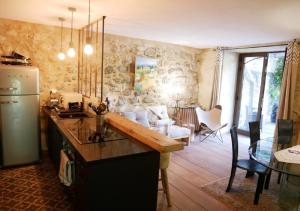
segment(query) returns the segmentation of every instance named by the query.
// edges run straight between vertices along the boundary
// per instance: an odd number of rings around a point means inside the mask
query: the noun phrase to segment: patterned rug
[[[251,211],[253,210],[258,211],[256,210],[270,211],[268,210],[277,211],[282,210],[278,204],[278,197],[279,189],[280,185],[277,184],[277,174],[273,172],[272,175],[270,185],[268,190],[264,189],[262,194],[260,195],[259,204],[254,206],[253,202],[257,181],[258,176],[256,175],[251,178],[245,178],[246,171],[245,173],[241,173],[236,175],[233,183],[231,191],[228,193],[225,192],[228,182],[228,178],[225,178],[216,182],[207,185],[201,188],[203,191],[209,194],[218,200],[226,204],[231,206],[235,210]]]
[[[30,211],[37,210],[72,210],[72,205],[70,197],[66,194],[65,189],[60,183],[55,169],[48,157],[49,156],[43,156],[43,161],[41,164],[9,169],[0,170],[0,211],[13,210],[26,210]]]

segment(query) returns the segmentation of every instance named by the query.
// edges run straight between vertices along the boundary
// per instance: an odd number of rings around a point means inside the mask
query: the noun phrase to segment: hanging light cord
[[[60,47],[60,51],[62,51],[62,43],[63,29],[63,22],[61,19],[61,38]]]
[[[90,20],[90,0],[89,1],[89,13],[88,20],[89,30],[88,34],[89,32],[88,36],[89,35],[88,37],[90,37],[91,34],[90,29],[91,31]]]
[[[72,10],[71,23],[71,42],[72,44],[72,40],[73,28],[73,12]]]

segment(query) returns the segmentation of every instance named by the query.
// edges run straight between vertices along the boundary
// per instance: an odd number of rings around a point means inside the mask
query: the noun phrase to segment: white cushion
[[[147,109],[147,114],[149,122],[153,125],[156,125],[156,121],[159,120],[159,117],[153,113],[150,109]]]
[[[118,112],[129,112],[133,110],[133,106],[129,105],[124,105],[116,107],[115,111],[116,110]]]
[[[132,111],[136,112],[139,111],[145,111],[146,109],[142,106],[134,106],[132,109]]]
[[[143,110],[139,111],[135,111],[137,112],[130,111],[122,112],[122,115],[130,120],[138,123],[142,125],[147,128],[151,127],[150,126],[147,116],[147,111]]]
[[[147,111],[145,110],[140,110],[142,111],[137,111],[135,112],[136,116],[136,121],[144,126],[144,127],[149,128],[150,126],[147,115]]]
[[[182,137],[186,137],[190,136],[191,131],[190,130],[190,129],[184,127],[176,126],[178,125],[173,125],[168,127],[168,136],[172,138]]]
[[[135,112],[131,112],[125,111],[127,112],[122,112],[123,115],[127,118],[133,121],[136,121],[136,113]]]
[[[165,119],[169,118],[167,110],[167,107],[164,105],[160,105],[156,106],[150,106],[147,108],[153,112],[153,113],[159,117],[159,119]]]

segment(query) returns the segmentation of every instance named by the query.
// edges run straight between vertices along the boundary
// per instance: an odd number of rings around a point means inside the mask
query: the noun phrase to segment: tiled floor
[[[200,187],[228,176],[230,171],[231,163],[231,142],[228,134],[224,134],[224,144],[216,140],[207,140],[201,143],[197,141],[185,148],[185,150],[173,153],[168,173],[173,207],[168,208],[164,195],[159,190],[158,201],[158,210],[219,210],[225,208],[223,204],[210,197],[202,191]],[[47,156],[44,154],[42,164],[4,170],[0,170],[0,211],[7,210],[72,210],[71,204],[71,200],[66,193],[64,187],[60,183],[53,165]],[[250,141],[246,138],[240,137],[240,157],[248,157],[247,149]]]
[[[0,170],[0,211],[9,210],[72,210],[71,201],[65,191],[64,187],[60,184],[54,167],[47,156],[43,156],[43,162],[38,165],[34,165],[12,169]]]

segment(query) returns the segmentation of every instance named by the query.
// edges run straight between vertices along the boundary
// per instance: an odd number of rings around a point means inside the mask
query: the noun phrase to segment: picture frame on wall
[[[135,62],[135,72],[134,89],[135,93],[139,94],[146,93],[151,90],[155,88],[155,77],[157,73],[157,65],[158,63],[157,59],[149,58],[147,57],[137,56]]]

